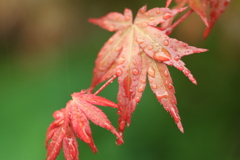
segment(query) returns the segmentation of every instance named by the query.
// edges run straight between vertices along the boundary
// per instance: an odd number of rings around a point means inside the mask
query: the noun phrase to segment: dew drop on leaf
[[[130,20],[130,16],[126,15],[128,16],[125,16],[125,20],[128,21]]]
[[[177,67],[178,70],[182,71],[184,68],[181,66]]]
[[[120,69],[117,69],[116,74],[117,76],[121,76],[122,74],[122,69],[118,68]]]
[[[184,70],[184,72],[182,72],[186,75],[189,75],[190,73],[190,71],[188,70]]]
[[[143,87],[139,87],[138,89],[138,93],[139,91],[140,93],[144,91]]]
[[[146,80],[141,80],[140,82],[144,84],[146,83]]]
[[[164,74],[167,78],[169,75],[169,74],[168,70],[166,70],[165,69]]]
[[[117,62],[118,65],[123,64],[125,60],[125,58],[121,57],[120,57]]]
[[[152,44],[151,46],[150,44],[148,47],[148,50],[152,50],[153,48]]]
[[[166,20],[172,17],[172,14],[170,13],[166,13],[163,15],[163,19]]]
[[[120,130],[124,130],[125,125],[125,121],[121,121],[119,124],[119,128]]]
[[[138,44],[141,44],[145,41],[141,38],[137,38],[136,41]]]
[[[114,31],[115,29],[113,25],[112,25],[110,26],[109,26],[108,30],[110,31]]]
[[[171,85],[170,83],[168,86],[169,89],[172,89],[173,87],[172,83]]]
[[[157,98],[160,100],[164,98],[168,98],[168,94],[165,90],[165,92],[160,94],[161,93],[157,93]]]
[[[139,74],[139,73],[138,69],[133,69],[132,72],[134,76],[135,74],[135,76]]]
[[[170,60],[171,57],[170,54],[166,49],[162,48],[162,51],[158,52],[155,52],[153,56],[153,58],[157,60],[158,61],[166,61]]]
[[[169,44],[169,41],[168,40],[164,40],[164,43],[162,43],[166,46],[170,45]]]
[[[148,70],[148,75],[154,78],[155,76],[155,70],[151,65]]]
[[[136,103],[139,103],[140,99],[140,97],[136,97],[135,99]]]
[[[148,26],[148,23],[144,22],[140,24],[142,25],[141,26],[144,28]]]
[[[120,52],[120,49],[122,48],[118,47],[114,50],[118,52],[119,50]]]
[[[177,61],[180,60],[180,56],[178,55],[173,58]]]
[[[157,85],[155,84],[154,84],[150,87],[153,89],[157,89]]]
[[[109,44],[112,44],[113,42],[113,38],[110,38],[108,41]]]

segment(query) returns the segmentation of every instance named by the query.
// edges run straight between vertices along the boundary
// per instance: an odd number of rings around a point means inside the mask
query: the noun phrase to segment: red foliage
[[[181,8],[185,6],[187,2],[191,9],[193,10],[199,15],[204,22],[207,27],[206,28],[204,34],[204,38],[206,38],[210,32],[210,31],[213,26],[215,22],[225,10],[228,5],[230,2],[230,0],[175,0],[177,4],[174,8]],[[209,21],[206,14],[206,11],[209,4],[210,8],[210,14]],[[171,2],[173,0],[167,0],[166,6],[168,6]],[[167,24],[170,25],[171,21]],[[169,27],[171,26],[167,26]],[[165,27],[166,29],[166,26]]]
[[[49,127],[46,136],[47,136],[46,140],[47,154],[47,160],[55,160],[59,153],[61,148],[63,148],[64,154],[66,160],[78,160],[78,144],[76,138],[76,136],[89,145],[93,152],[96,153],[97,149],[92,138],[92,134],[89,123],[88,119],[90,119],[93,123],[109,130],[116,135],[119,140],[122,141],[122,137],[111,124],[106,115],[98,108],[93,105],[107,106],[115,108],[118,108],[118,105],[113,102],[101,97],[95,95],[89,94],[85,94],[85,90],[80,92],[72,94],[72,99],[67,103],[66,108],[54,112],[53,116],[55,120]]]
[[[165,64],[172,65],[183,72],[192,82],[196,84],[196,81],[190,72],[185,66],[184,62],[180,60],[182,56],[207,51],[206,49],[201,49],[187,45],[186,43],[168,37],[165,30],[161,30],[156,27],[158,24],[167,20],[185,9],[185,8],[171,10],[167,8],[154,8],[146,12],[146,6],[143,6],[138,12],[135,20],[132,23],[132,13],[130,9],[125,9],[124,14],[113,12],[101,18],[95,19],[90,19],[90,22],[96,24],[109,31],[117,31],[104,45],[100,51],[97,58],[91,88],[92,89],[98,84],[114,75],[118,76],[119,89],[118,96],[119,107],[117,112],[120,114],[119,121],[119,130],[121,134],[124,130],[125,125],[130,125],[131,115],[135,109],[136,105],[140,100],[145,87],[146,77],[147,74],[152,89],[160,103],[163,104],[164,108],[172,115],[180,130],[183,132],[183,130],[176,106],[176,99],[174,95],[174,90],[172,85],[172,81],[167,68]]]
[[[126,125],[129,126],[131,121],[131,116],[140,100],[145,89],[147,76],[151,88],[159,102],[163,105],[164,109],[170,113],[181,132],[184,132],[180,119],[176,105],[177,104],[174,87],[167,65],[173,66],[181,71],[195,84],[197,83],[190,71],[186,68],[184,63],[180,58],[186,55],[207,51],[206,49],[196,48],[185,43],[169,37],[168,36],[174,28],[194,11],[200,15],[207,27],[204,34],[206,38],[214,24],[231,0],[176,0],[177,4],[172,10],[168,8],[172,0],[167,0],[166,8],[154,8],[147,11],[146,5],[140,8],[134,21],[132,19],[132,13],[130,9],[125,9],[124,14],[116,12],[112,12],[100,18],[96,19],[92,18],[89,21],[109,31],[117,31],[104,45],[99,53],[95,63],[94,74],[91,86],[87,92],[92,92],[95,87],[103,81],[108,80],[95,94],[88,94],[84,91],[71,94],[72,98],[63,109],[54,112],[53,116],[55,119],[49,127],[46,136],[47,160],[55,160],[59,153],[62,147],[66,160],[79,160],[78,143],[76,137],[87,143],[95,154],[97,149],[94,143],[91,130],[88,119],[92,121],[93,123],[111,131],[117,138],[117,144],[123,144],[122,135]],[[116,78],[118,78],[119,88],[117,97],[118,104],[96,95],[105,87]],[[105,114],[98,108],[93,105],[110,106],[108,107],[118,108],[119,120],[119,132],[113,127]],[[185,10],[187,8],[181,8],[187,4],[192,8],[172,25],[172,20],[176,14]],[[210,19],[208,20],[206,14],[206,9],[208,4],[210,4]],[[157,26],[161,23],[161,27]]]

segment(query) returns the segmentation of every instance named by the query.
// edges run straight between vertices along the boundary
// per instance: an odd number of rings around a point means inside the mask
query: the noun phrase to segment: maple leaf
[[[207,27],[206,28],[204,34],[204,38],[206,38],[210,32],[211,28],[212,28],[215,22],[225,10],[228,5],[230,2],[230,0],[175,0],[177,4],[174,8],[181,8],[185,6],[188,2],[188,4],[191,8],[194,11],[199,15]],[[172,19],[168,20],[164,25],[161,26],[164,28],[170,27],[168,30],[170,30],[169,34],[170,32],[171,34],[171,26],[170,26],[172,22]],[[206,11],[208,5],[210,5],[210,16],[209,21],[207,17]],[[172,0],[167,0],[166,5],[168,7]]]
[[[210,14],[209,25],[205,30],[204,34],[204,38],[206,38],[209,34],[215,22],[225,10],[228,5],[229,5],[230,1],[231,0],[210,0]]]
[[[190,72],[185,66],[184,62],[180,60],[182,56],[207,51],[206,49],[202,49],[190,46],[183,42],[167,37],[165,30],[161,31],[157,26],[185,9],[185,8],[176,9],[162,8],[154,8],[146,12],[146,6],[143,6],[138,12],[134,22],[132,22],[132,13],[130,9],[125,9],[123,14],[116,12],[112,12],[103,17],[96,19],[90,19],[89,21],[109,31],[117,31],[104,45],[100,51],[95,62],[94,74],[90,91],[98,84],[106,80],[110,77],[114,75],[118,76],[119,89],[117,98],[119,103],[118,114],[120,115],[119,120],[119,132],[122,133],[124,131],[125,125],[130,125],[131,116],[141,98],[146,82],[146,74],[148,74],[148,78],[152,89],[159,101],[164,107],[174,118],[180,130],[183,132],[183,130],[176,106],[176,99],[174,95],[174,90],[172,85],[172,81],[167,68],[164,64],[172,65],[183,72],[192,82],[196,84],[196,80]],[[118,141],[118,145],[122,142]]]
[[[55,160],[59,153],[61,148],[63,148],[65,160],[78,160],[78,154],[79,156],[78,148],[78,144],[76,138],[77,137],[89,145],[93,152],[96,153],[97,149],[94,143],[91,130],[88,119],[90,119],[93,123],[109,130],[116,135],[119,140],[122,141],[122,137],[111,124],[106,115],[98,108],[93,105],[107,106],[115,108],[118,108],[118,105],[113,102],[102,97],[90,94],[85,94],[85,91],[75,93],[71,94],[72,98],[67,104],[65,108],[54,112],[53,116],[55,120],[49,127],[47,131],[45,144],[47,149],[47,160]]]

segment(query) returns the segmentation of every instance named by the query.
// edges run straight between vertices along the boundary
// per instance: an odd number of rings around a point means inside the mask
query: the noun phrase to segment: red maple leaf
[[[90,89],[91,91],[97,85],[115,75],[118,77],[119,89],[118,96],[117,96],[119,104],[118,113],[120,114],[119,121],[119,130],[121,134],[124,130],[125,125],[130,125],[131,116],[137,104],[140,100],[146,84],[146,75],[148,75],[148,80],[154,93],[159,101],[164,107],[172,115],[180,130],[183,132],[182,126],[176,105],[176,99],[174,95],[174,90],[167,66],[164,64],[172,65],[183,72],[192,82],[196,84],[196,81],[190,72],[185,66],[184,62],[180,60],[182,56],[207,51],[206,49],[202,49],[190,46],[183,42],[168,37],[165,30],[160,30],[157,25],[164,22],[178,13],[184,10],[185,8],[176,9],[160,8],[154,8],[146,12],[146,6],[143,6],[138,12],[134,22],[132,22],[132,13],[130,9],[125,9],[123,14],[116,12],[112,12],[101,18],[95,19],[90,19],[89,21],[109,31],[117,31],[104,45],[100,51],[96,60],[96,65],[94,69],[94,75]],[[117,144],[121,144],[120,140]]]
[[[230,0],[175,0],[177,4],[174,8],[180,8],[184,7],[188,2],[188,4],[191,8],[194,11],[199,15],[207,27],[205,30],[204,34],[204,38],[206,38],[210,32],[210,31],[213,26],[215,22],[225,10],[228,5],[230,2]],[[171,31],[169,31],[170,34],[173,27],[170,26],[172,22],[172,18],[171,20],[168,20],[168,22],[161,26],[164,28],[171,27],[167,29]],[[207,17],[206,11],[208,4],[210,7],[210,14],[209,21]],[[167,0],[166,7],[167,5],[168,7],[172,0]],[[190,11],[189,13],[186,17],[191,13]]]
[[[111,124],[106,115],[98,108],[93,105],[107,106],[115,108],[118,108],[118,105],[111,101],[101,97],[95,95],[89,94],[85,94],[85,90],[80,92],[71,94],[72,98],[67,104],[65,108],[54,112],[53,116],[55,120],[48,128],[46,136],[47,160],[55,160],[59,153],[61,148],[63,148],[65,160],[78,160],[78,144],[76,138],[77,137],[83,141],[87,143],[94,153],[96,153],[97,149],[92,138],[92,134],[89,123],[88,119],[90,119],[93,123],[109,130],[116,135],[119,140],[122,141],[122,137]]]
[[[204,36],[204,38],[206,38],[210,32],[215,22],[225,10],[228,5],[230,2],[230,0],[210,0],[210,18],[208,24],[209,22],[209,26],[205,29]]]

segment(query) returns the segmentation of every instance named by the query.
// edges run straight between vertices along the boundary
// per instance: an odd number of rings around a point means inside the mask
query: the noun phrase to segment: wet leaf
[[[93,123],[111,131],[117,138],[123,142],[122,137],[111,124],[106,115],[98,108],[95,105],[107,106],[115,108],[119,106],[113,102],[102,97],[90,94],[86,94],[84,90],[80,92],[72,94],[72,99],[67,103],[66,108],[54,112],[53,116],[55,120],[49,127],[47,131],[46,138],[47,156],[47,160],[55,160],[59,153],[61,148],[63,147],[64,155],[66,160],[78,160],[78,154],[79,156],[78,148],[78,144],[76,138],[77,137],[89,145],[93,152],[96,153],[97,149],[94,143],[91,130],[88,119],[90,119]]]
[[[170,77],[166,78],[164,75],[163,69],[159,69],[159,65],[167,71],[165,64],[174,66],[185,74],[192,82],[196,84],[196,81],[181,59],[183,56],[195,53],[204,52],[208,50],[190,46],[183,42],[168,37],[165,30],[160,30],[157,25],[164,22],[185,9],[185,8],[174,9],[164,8],[154,8],[147,11],[146,5],[138,10],[134,23],[132,19],[132,13],[130,9],[125,9],[123,14],[115,12],[110,13],[103,17],[96,19],[92,18],[89,21],[109,31],[117,31],[104,45],[100,51],[95,62],[94,75],[90,89],[92,90],[100,83],[108,79],[115,74],[118,77],[119,89],[117,98],[119,107],[118,109],[119,119],[119,132],[122,133],[126,125],[130,126],[131,116],[136,107],[136,105],[140,100],[146,84],[146,75],[151,76],[151,69],[156,69],[157,78],[152,79],[156,84],[162,86],[157,90],[152,91],[157,95],[159,102],[163,104],[164,108],[173,116],[180,130],[183,131],[176,106],[176,102],[173,89],[168,88],[172,83]],[[161,99],[159,96],[160,91],[168,94],[168,98]],[[121,145],[121,140],[116,142]],[[165,84],[167,79],[168,84]]]

